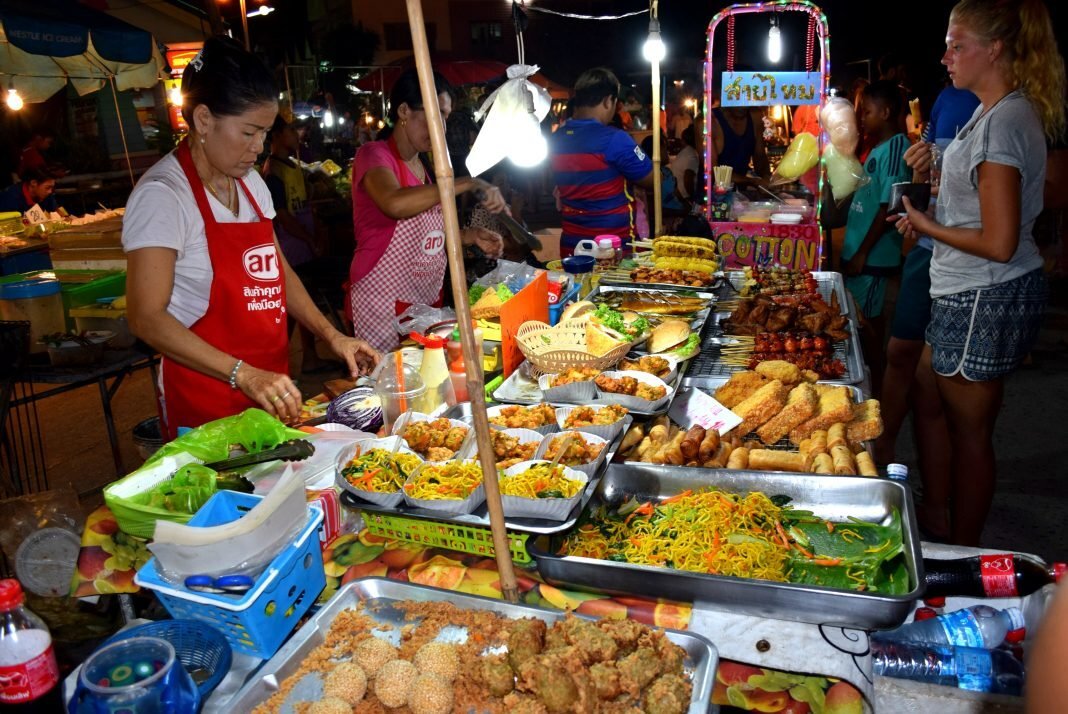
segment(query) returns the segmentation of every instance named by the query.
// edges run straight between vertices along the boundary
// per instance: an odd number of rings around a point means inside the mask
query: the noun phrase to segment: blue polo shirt
[[[23,214],[32,207],[26,199],[22,182],[19,182],[0,192],[0,213],[16,211]],[[50,195],[49,197],[40,203],[42,209],[51,212],[59,211],[59,207],[54,195]]]
[[[624,250],[630,250],[630,242],[635,236],[635,208],[633,194],[628,183],[644,179],[652,170],[652,163],[626,132],[602,124],[594,119],[573,119],[566,122],[550,139],[551,163],[562,206],[561,254],[568,257],[581,239],[591,239],[603,234],[619,235],[623,240]]]

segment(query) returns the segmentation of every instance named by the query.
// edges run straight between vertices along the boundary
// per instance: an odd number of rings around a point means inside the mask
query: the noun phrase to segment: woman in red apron
[[[326,341],[356,376],[372,368],[380,356],[365,342],[338,333],[319,311],[281,253],[272,227],[273,207],[265,184],[253,167],[278,110],[273,74],[254,57],[229,40],[211,39],[183,75],[183,114],[190,127],[190,136],[146,173],[130,197],[124,219],[123,242],[128,255],[127,312],[132,331],[163,354],[161,369],[162,410],[167,437],[174,438],[179,427],[192,427],[257,406],[287,421],[298,417],[303,397],[288,376],[289,355],[286,312]]]
[[[356,154],[352,175],[354,226],[356,248],[350,271],[352,317],[356,333],[360,335],[381,352],[395,349],[399,341],[394,319],[411,304],[440,305],[447,257],[444,247],[444,224],[438,191],[420,154],[430,151],[430,137],[415,70],[401,74],[391,92],[390,129],[383,129],[378,140],[363,145]],[[506,204],[498,189],[479,179],[462,177],[455,180],[457,194],[478,189],[484,192],[483,206],[495,213],[504,210]],[[504,245],[499,235],[481,228],[464,229],[462,239],[465,245],[477,244],[490,257],[498,257]],[[435,72],[439,106],[444,120],[452,110],[449,84]]]

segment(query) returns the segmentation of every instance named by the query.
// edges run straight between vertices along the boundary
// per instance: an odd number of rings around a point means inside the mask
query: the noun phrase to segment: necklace
[[[416,177],[421,183],[426,183],[426,172],[425,167],[420,160],[418,153],[410,159],[406,159],[405,162]]]
[[[228,176],[227,179],[227,200],[223,201],[219,194],[210,181],[204,181],[205,185],[210,193],[218,202],[226,207],[236,218],[239,213],[239,204],[237,198],[236,189],[234,191],[233,178]]]

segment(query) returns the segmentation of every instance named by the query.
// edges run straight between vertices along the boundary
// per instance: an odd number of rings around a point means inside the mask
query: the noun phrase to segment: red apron
[[[415,216],[397,221],[393,234],[387,247],[370,272],[352,284],[350,292],[351,306],[355,335],[367,341],[379,351],[386,352],[397,349],[399,338],[394,319],[412,304],[440,306],[444,274],[447,266],[443,213],[439,204]],[[390,138],[389,145],[398,161],[405,168],[400,179],[403,187],[422,185],[400,157],[394,142]]]
[[[286,374],[289,368],[285,289],[285,275],[274,239],[272,221],[266,220],[242,179],[237,181],[257,215],[259,221],[248,223],[218,223],[210,207],[203,184],[194,166],[187,141],[178,146],[177,157],[186,175],[203,219],[213,275],[207,311],[189,330],[216,348],[259,369]],[[240,391],[230,387],[228,381],[209,376],[165,357],[161,366],[166,437],[173,440],[179,427],[195,427],[212,420],[235,414],[257,405]]]

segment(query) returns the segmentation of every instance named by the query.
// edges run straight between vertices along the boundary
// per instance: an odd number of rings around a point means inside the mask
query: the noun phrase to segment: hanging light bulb
[[[771,25],[768,36],[768,58],[771,63],[779,63],[782,53],[782,43],[781,34],[777,19],[773,16],[771,20]]]
[[[183,96],[180,87],[176,85],[168,91],[168,99],[171,104],[177,107],[181,107],[183,103]]]
[[[643,47],[643,55],[646,60],[650,62],[659,62],[663,60],[666,55],[666,48],[662,40],[660,33],[660,27],[657,19],[650,20],[648,37]]]
[[[24,105],[24,101],[14,86],[13,77],[10,82],[6,98],[6,104],[9,109],[13,111],[18,111],[22,109]]]
[[[323,115],[323,126],[327,128],[332,128],[334,125],[335,118],[333,114],[330,110],[326,110]]]
[[[540,130],[540,123],[536,115],[532,96],[530,92],[525,91],[527,109],[526,116],[517,118],[511,149],[508,154],[509,159],[519,167],[533,167],[545,159],[548,153],[546,141]]]

